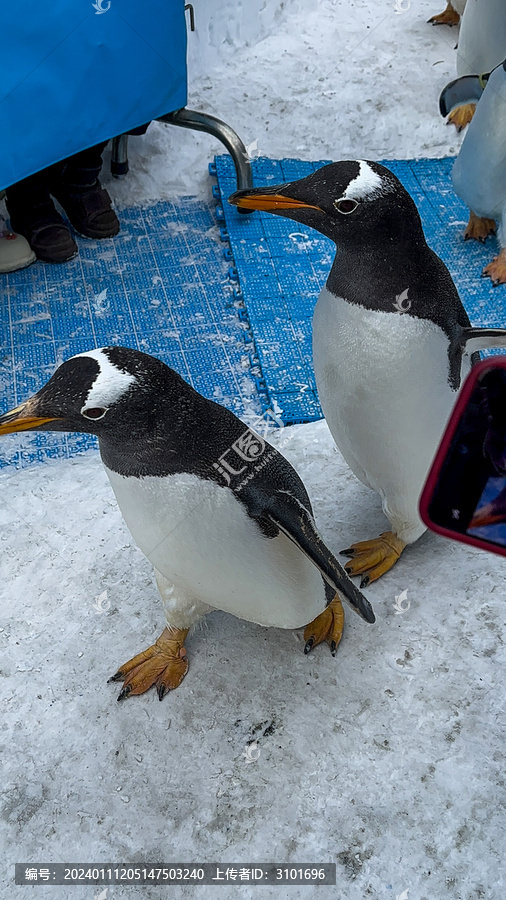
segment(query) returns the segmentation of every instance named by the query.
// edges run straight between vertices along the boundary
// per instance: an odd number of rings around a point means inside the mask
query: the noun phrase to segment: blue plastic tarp
[[[185,106],[187,99],[186,53],[186,26],[183,0],[49,0],[16,0],[0,4],[0,34],[2,38],[0,53],[0,188],[4,188],[33,173],[76,152],[143,124],[154,118]]]

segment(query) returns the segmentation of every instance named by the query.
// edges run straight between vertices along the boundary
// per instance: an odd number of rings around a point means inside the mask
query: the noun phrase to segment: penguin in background
[[[442,13],[432,16],[428,21],[429,24],[436,25],[440,25],[445,24],[451,26],[459,24],[466,5],[466,0],[448,0],[446,8]]]
[[[366,485],[379,493],[390,528],[378,537],[353,544],[342,553],[350,559],[345,568],[350,575],[360,575],[362,588],[390,570],[407,545],[414,542],[426,531],[418,512],[419,496],[465,372],[470,368],[470,354],[487,347],[506,346],[506,329],[472,328],[449,272],[439,257],[428,247],[415,203],[396,177],[386,167],[371,161],[350,160],[333,163],[296,182],[235,192],[228,201],[239,208],[263,210],[286,217],[319,231],[336,243],[336,255],[328,279],[319,296],[313,317],[313,362],[321,406],[337,447],[356,476]]]
[[[445,88],[440,99],[440,107],[443,115],[455,99],[482,94],[452,170],[452,179],[455,192],[470,209],[470,218],[464,234],[466,240],[472,238],[482,241],[497,230],[500,252],[483,270],[483,276],[490,277],[495,286],[506,283],[506,60],[489,74],[481,77],[469,76],[458,79]]]
[[[489,72],[501,63],[506,55],[506,0],[468,0],[462,15],[457,51],[456,67],[459,78],[466,76],[475,76]],[[449,108],[447,124],[453,124],[459,132],[470,123],[475,113],[480,94],[471,93],[468,97],[464,96]]]
[[[274,447],[243,424],[233,413],[200,395],[174,371],[156,358],[132,349],[116,346],[79,354],[62,363],[49,381],[34,396],[0,417],[0,435],[20,431],[78,431],[97,435],[102,460],[125,521],[136,543],[154,566],[157,585],[163,601],[167,626],[156,643],[120,667],[110,681],[123,681],[118,701],[156,687],[159,699],[180,684],[189,667],[184,642],[190,628],[213,609],[221,609],[243,619],[266,626],[293,629],[305,626],[305,653],[325,640],[334,656],[343,633],[344,619],[341,597],[368,623],[376,621],[370,604],[352,582],[323,541],[315,525],[309,496],[294,468]]]

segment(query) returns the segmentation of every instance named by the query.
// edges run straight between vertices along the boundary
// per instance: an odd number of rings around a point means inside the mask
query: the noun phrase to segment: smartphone
[[[506,356],[491,356],[473,367],[462,388],[437,452],[421,496],[419,506],[421,518],[428,528],[444,536],[506,556]]]

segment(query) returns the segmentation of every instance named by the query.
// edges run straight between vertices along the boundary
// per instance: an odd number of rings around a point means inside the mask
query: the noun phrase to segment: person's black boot
[[[117,234],[120,227],[119,221],[111,205],[111,200],[107,191],[102,187],[98,178],[102,165],[101,153],[107,144],[103,143],[79,153],[65,160],[61,166],[56,177],[51,180],[50,189],[52,194],[62,206],[71,224],[79,234],[91,238],[107,238]]]
[[[5,200],[10,219],[12,230],[24,236],[39,260],[51,263],[63,263],[73,258],[78,252],[78,248],[64,221],[56,210],[46,185],[44,175],[40,173],[29,177],[7,189]]]

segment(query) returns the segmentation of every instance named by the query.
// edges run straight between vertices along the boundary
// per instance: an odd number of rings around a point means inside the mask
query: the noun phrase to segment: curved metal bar
[[[209,133],[219,139],[224,145],[232,157],[236,172],[238,190],[253,188],[253,183],[251,163],[245,146],[240,138],[232,128],[217,117],[187,108],[183,108],[158,118],[158,120],[166,123]],[[243,213],[249,214],[253,210],[238,210]]]
[[[123,134],[113,138],[112,143],[111,170],[111,174],[115,177],[119,177],[127,174],[129,169],[128,156],[128,134]]]
[[[189,3],[185,5],[185,13],[187,9],[188,11],[189,9],[190,19],[190,30],[195,33],[195,20],[194,9],[193,4]]]

